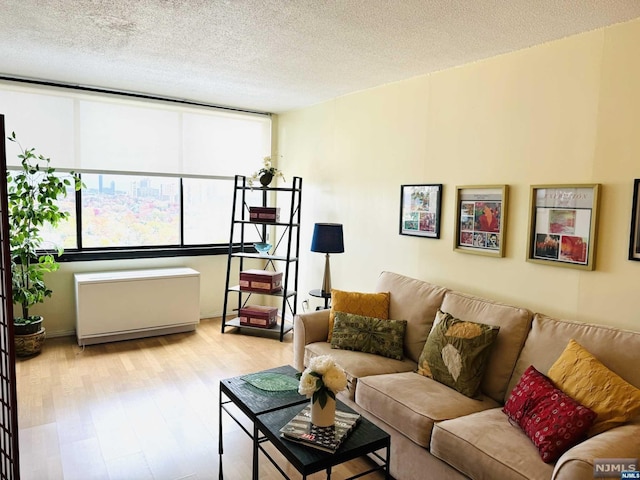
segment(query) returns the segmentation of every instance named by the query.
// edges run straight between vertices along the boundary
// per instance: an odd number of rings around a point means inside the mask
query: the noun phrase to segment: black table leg
[[[219,386],[219,432],[218,430],[219,438],[219,480],[223,480],[223,469],[222,465],[223,445],[223,438],[222,415],[222,410],[223,412],[222,403],[222,390]]]
[[[385,479],[387,480],[391,480],[390,469],[390,442],[387,446],[386,450],[386,454],[385,475]]]
[[[254,480],[259,480],[258,472],[259,468],[258,467],[258,439],[259,431],[255,422],[254,421],[253,428],[253,455],[252,478]]]

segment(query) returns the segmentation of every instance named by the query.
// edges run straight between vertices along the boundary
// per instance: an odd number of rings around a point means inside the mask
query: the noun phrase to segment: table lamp
[[[330,261],[329,253],[343,253],[344,249],[342,224],[330,223],[315,223],[311,247],[312,252],[326,253],[324,274],[322,286],[322,294],[331,294]]]

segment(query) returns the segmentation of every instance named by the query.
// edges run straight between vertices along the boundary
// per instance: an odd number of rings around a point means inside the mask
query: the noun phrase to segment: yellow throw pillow
[[[335,312],[340,312],[377,318],[385,320],[389,319],[390,292],[374,293],[370,293],[350,292],[332,289],[331,307],[329,319],[329,328],[328,341],[331,342]]]
[[[548,376],[558,388],[571,397],[597,413],[597,418],[587,435],[592,436],[624,423],[640,415],[640,390],[627,382],[605,366],[593,355],[572,339],[567,346],[564,351],[548,371]]]

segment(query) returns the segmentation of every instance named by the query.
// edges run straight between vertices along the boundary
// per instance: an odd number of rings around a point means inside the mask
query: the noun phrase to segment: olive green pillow
[[[336,311],[335,315],[331,343],[331,348],[358,351],[375,354],[395,359],[402,360],[403,350],[404,337],[407,324],[407,320],[389,320]]]
[[[436,319],[419,359],[417,373],[431,378],[450,387],[467,396],[473,398],[478,395],[481,382],[492,345],[498,335],[499,327],[461,320],[439,310],[436,315]]]

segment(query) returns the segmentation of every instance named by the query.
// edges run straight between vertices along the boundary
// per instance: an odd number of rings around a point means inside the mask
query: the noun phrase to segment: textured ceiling
[[[0,0],[0,74],[170,97],[244,109],[278,113],[315,104],[345,94],[455,66],[640,17],[640,0],[118,0]]]

